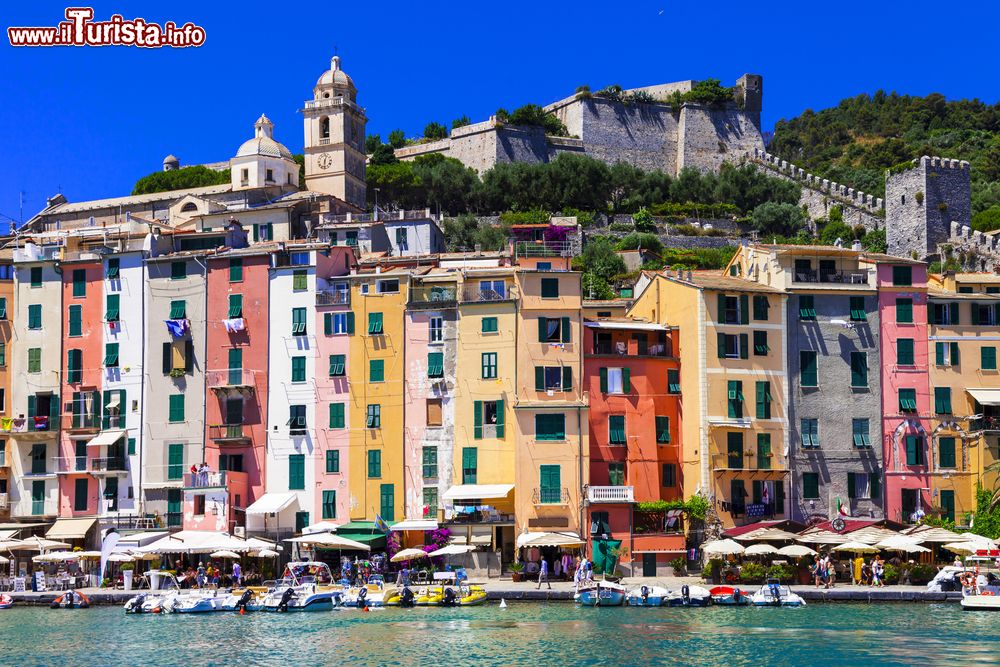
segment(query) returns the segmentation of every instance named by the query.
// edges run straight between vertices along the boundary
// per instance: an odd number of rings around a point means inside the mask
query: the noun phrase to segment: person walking
[[[239,562],[235,561],[233,565],[232,572],[233,584],[237,586],[241,585],[242,575],[241,566]]]
[[[206,584],[207,575],[206,574],[206,569],[203,562],[199,562],[196,575],[196,581],[198,588],[204,588]]]
[[[547,585],[548,589],[551,589],[551,584],[549,580],[549,568],[547,560],[543,557],[540,563],[539,575],[537,589],[540,589],[541,584],[543,579]]]
[[[872,570],[873,572],[873,578],[872,585],[878,587],[884,587],[884,564],[880,555],[875,558]]]

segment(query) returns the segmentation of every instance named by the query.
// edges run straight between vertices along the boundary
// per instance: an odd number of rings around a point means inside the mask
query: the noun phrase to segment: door
[[[75,444],[75,465],[74,469],[77,471],[85,471],[87,463],[87,440],[77,440]]]
[[[167,527],[180,527],[182,523],[181,489],[168,489],[167,496]]]
[[[642,577],[653,577],[657,576],[656,557],[656,553],[644,553],[642,556]]]
[[[243,397],[226,398],[226,409],[225,424],[230,425],[242,425],[243,421]],[[242,429],[236,429],[238,435]]]
[[[919,491],[915,489],[901,489],[901,510],[902,514],[901,521],[905,522],[909,522],[911,516],[916,512],[918,500],[918,495]]]
[[[943,517],[954,523],[955,517],[955,505],[954,490],[940,490],[940,506],[944,513]]]
[[[32,514],[37,516],[45,514],[45,481],[33,481],[31,489],[32,497]]]
[[[46,457],[47,449],[45,444],[33,444],[31,450],[31,470],[32,474],[46,474]]]
[[[242,367],[243,363],[242,356],[243,350],[238,348],[228,350],[228,384],[233,386],[241,384],[242,378]]]
[[[118,512],[118,506],[119,479],[114,476],[108,476],[105,481],[104,498],[106,502],[106,508],[108,512]]]

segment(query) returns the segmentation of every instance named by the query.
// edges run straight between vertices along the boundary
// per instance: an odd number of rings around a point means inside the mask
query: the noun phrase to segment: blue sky
[[[193,2],[149,3],[120,1],[95,4],[98,21],[115,13],[159,23],[191,21],[206,28],[207,42],[202,48],[149,50],[125,47],[13,49],[4,37],[0,52],[0,216],[18,217],[20,193],[24,192],[24,218],[43,207],[46,197],[61,191],[72,201],[128,194],[136,178],[158,169],[165,154],[174,153],[186,164],[228,159],[251,133],[253,120],[263,111],[276,123],[276,137],[297,153],[303,144],[300,109],[336,47],[369,115],[368,132],[383,134],[398,126],[416,136],[430,119],[446,124],[463,114],[480,121],[501,106],[511,109],[528,102],[544,104],[566,96],[583,83],[595,88],[614,83],[629,87],[686,79],[715,77],[730,85],[745,71],[764,75],[764,124],[836,104],[841,98],[882,88],[917,95],[938,91],[950,98],[977,97],[995,103],[1000,89],[1000,71],[992,48],[999,11],[993,3],[865,2],[724,2],[678,3],[659,0],[560,3],[334,2]],[[51,26],[62,19],[65,4],[38,1],[4,5],[3,25]]]

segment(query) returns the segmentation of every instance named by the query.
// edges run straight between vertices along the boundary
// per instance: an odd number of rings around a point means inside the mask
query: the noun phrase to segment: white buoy
[[[502,609],[506,609],[507,607],[507,605],[505,599],[502,598],[499,607]]]

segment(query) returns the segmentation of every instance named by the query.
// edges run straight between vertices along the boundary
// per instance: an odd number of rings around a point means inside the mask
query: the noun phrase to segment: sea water
[[[326,665],[344,662],[386,665],[614,665],[671,664],[702,665],[959,665],[1000,663],[1000,614],[992,612],[963,612],[957,604],[812,604],[803,608],[583,608],[567,603],[509,603],[505,610],[496,604],[467,608],[428,608],[276,614],[126,615],[120,607],[97,607],[85,610],[52,610],[42,607],[16,607],[0,612],[0,665]]]

